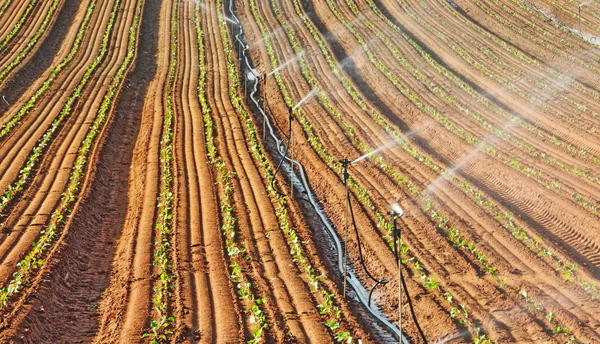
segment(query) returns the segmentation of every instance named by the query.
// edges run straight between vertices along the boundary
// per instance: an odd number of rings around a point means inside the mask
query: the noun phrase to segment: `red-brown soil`
[[[42,24],[53,0],[38,0],[25,17],[30,1],[0,0],[0,43],[22,20],[22,26],[0,51],[0,71],[17,61],[0,86],[0,341],[20,343],[89,342],[104,343],[165,342],[240,343],[258,337],[268,343],[328,343],[350,335],[353,342],[383,342],[393,338],[357,300],[352,290],[344,297],[344,283],[329,236],[302,191],[291,193],[287,165],[273,177],[281,158],[268,134],[264,140],[262,116],[244,89],[245,68],[235,36],[243,26],[248,59],[260,74],[259,98],[266,94],[266,111],[280,140],[288,136],[289,108],[314,91],[293,113],[293,158],[302,164],[318,204],[347,248],[349,266],[367,290],[374,284],[370,275],[390,281],[374,290],[373,303],[380,313],[398,326],[398,273],[390,229],[389,205],[397,201],[405,211],[398,223],[403,238],[402,269],[417,320],[428,342],[568,343],[600,343],[600,82],[600,47],[579,37],[576,0],[424,0],[233,1],[238,26],[227,1],[97,0],[87,27],[82,24],[93,1],[61,1],[46,31],[25,58],[18,59]],[[381,152],[349,166],[350,194],[358,234],[349,226],[341,158],[353,160],[382,146]],[[592,1],[583,8],[582,32],[593,37],[600,32],[598,4]],[[403,292],[402,331],[409,343],[423,342]],[[85,145],[99,113],[109,114],[87,151]],[[81,47],[62,65],[80,35]],[[291,60],[263,83],[263,75]],[[572,29],[563,27],[543,16],[543,12]],[[82,183],[69,189],[76,175]]]

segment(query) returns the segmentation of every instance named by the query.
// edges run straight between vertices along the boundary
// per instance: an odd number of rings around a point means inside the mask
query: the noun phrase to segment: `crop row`
[[[598,14],[593,8],[592,10],[592,6],[589,6],[593,4],[593,1],[591,1],[587,4],[588,6],[584,5],[582,7],[581,5],[582,17],[582,22],[586,21],[584,17],[585,14],[592,15],[595,19],[600,19],[600,14]],[[579,6],[581,2],[572,0],[567,0],[569,3],[575,6]],[[596,28],[600,29],[600,25]],[[600,58],[600,57],[597,57],[597,59]]]
[[[12,29],[4,38],[0,43],[0,51],[4,50],[9,43],[20,30],[23,25],[28,18],[31,12],[40,0],[30,0],[29,4],[25,10],[21,15],[21,16]]]
[[[241,273],[242,265],[240,261],[246,253],[246,249],[237,247],[233,240],[235,236],[236,224],[233,214],[233,206],[231,203],[231,195],[233,192],[233,184],[229,181],[236,176],[225,171],[225,162],[219,161],[221,172],[220,177],[225,184],[226,182],[224,200],[228,203],[222,209],[233,215],[229,219],[229,226],[223,229],[227,231],[227,238],[228,254],[235,261],[230,264],[232,282],[237,283],[238,291],[238,295],[244,299],[248,306],[247,311],[254,326],[252,330],[252,338],[248,340],[248,344],[253,344],[264,341],[264,330],[268,328],[268,324],[266,316],[263,310],[263,304],[267,302],[265,298],[253,296],[251,288],[251,284]],[[222,12],[223,8],[223,0],[217,0],[216,5],[218,22],[220,23],[219,28],[225,56],[228,79],[228,92],[231,103],[238,113],[244,111],[242,107],[240,98],[237,91],[238,80],[233,51],[227,29],[228,25]]]
[[[143,334],[141,338],[149,338],[153,344],[167,342],[173,332],[170,328],[172,323],[177,319],[170,315],[169,300],[175,286],[171,283],[178,277],[173,269],[172,262],[173,255],[171,246],[173,227],[173,206],[175,198],[173,188],[174,175],[173,168],[174,161],[173,124],[175,114],[174,105],[174,84],[176,75],[179,51],[178,46],[178,38],[179,26],[178,19],[179,1],[172,1],[170,60],[167,84],[164,90],[166,102],[166,106],[163,111],[162,136],[160,143],[160,165],[159,169],[160,181],[160,189],[156,207],[158,214],[154,228],[157,234],[154,246],[154,257],[153,264],[155,268],[155,272],[158,276],[158,283],[154,286],[152,301],[154,310],[150,324],[150,331]]]
[[[590,56],[594,61],[600,62],[600,57],[594,56],[592,51],[597,50],[598,48],[595,43],[585,39],[581,40],[581,36],[579,33],[579,26],[576,28],[569,27],[558,21],[552,20],[548,21],[548,18],[538,11],[534,11],[536,17],[537,17],[548,23],[575,40],[583,43],[588,48],[592,48],[585,52],[585,55]],[[553,5],[554,8],[557,8],[568,16],[574,19],[578,19],[578,13],[574,9],[578,7],[579,3],[574,4],[573,11],[568,10],[554,0],[549,0],[548,3]],[[526,0],[520,0],[517,4],[522,8],[531,10],[531,6]],[[598,14],[593,11],[586,11],[596,18],[600,18]],[[585,13],[589,4],[583,4],[582,9]],[[584,23],[587,21],[585,16],[581,16],[581,22]],[[590,20],[590,26],[594,24]],[[600,26],[596,26],[596,28],[600,28]]]
[[[63,121],[71,115],[73,108],[78,100],[83,94],[83,90],[91,79],[94,73],[102,63],[108,50],[109,41],[117,16],[120,3],[120,0],[116,0],[113,6],[109,21],[105,31],[99,51],[92,64],[88,66],[84,74],[77,85],[68,97],[59,114],[54,120],[39,140],[28,156],[25,164],[20,171],[15,181],[10,184],[4,192],[0,201],[0,212],[4,211],[9,204],[23,191],[26,185],[33,177],[34,169],[43,157],[47,148],[53,140],[57,131],[62,127]]]
[[[104,130],[108,118],[125,76],[135,56],[137,47],[136,43],[143,2],[141,0],[137,6],[134,19],[129,30],[129,38],[126,57],[120,66],[105,94],[97,114],[78,150],[77,157],[69,177],[67,190],[62,194],[60,204],[52,213],[50,222],[46,228],[40,232],[40,236],[26,256],[18,264],[12,279],[5,287],[0,289],[0,308],[7,307],[9,298],[17,293],[24,283],[28,283],[31,274],[44,263],[43,259],[45,252],[51,248],[53,240],[60,234],[60,229],[66,225],[69,217],[73,210],[77,199],[82,192],[82,185],[85,181],[86,167],[99,136]],[[117,13],[118,5],[113,8],[113,13]],[[107,27],[107,32],[111,31]]]
[[[590,88],[573,78],[571,78],[544,64],[533,57],[526,54],[512,45],[490,32],[483,29],[468,19],[464,17],[450,7],[445,0],[438,0],[441,6],[448,12],[464,24],[481,35],[481,36],[489,39],[499,47],[508,52],[519,60],[538,69],[558,81],[567,85],[571,85],[576,89],[583,94],[588,94],[598,101],[600,98],[600,91]]]
[[[88,29],[91,17],[96,6],[97,0],[93,0],[87,8],[84,19],[80,27],[73,45],[69,54],[51,71],[49,76],[38,90],[34,94],[19,110],[12,118],[1,127],[0,132],[0,140],[4,140],[21,121],[27,114],[30,110],[34,108],[37,103],[51,86],[60,72],[72,61],[80,49],[84,36]],[[0,84],[4,77],[8,74],[8,70],[3,70],[0,74]]]
[[[6,0],[0,9],[0,17],[1,17],[5,14],[6,10],[10,5],[12,2],[12,0]]]
[[[48,26],[52,20],[53,17],[60,4],[61,0],[54,0],[47,12],[45,17],[40,27],[32,38],[27,38],[29,41],[23,50],[22,49],[14,59],[0,71],[0,84],[4,81],[11,71],[23,62],[23,61],[37,44],[42,36],[47,32]]]
[[[297,269],[305,275],[312,293],[315,297],[319,298],[321,303],[317,306],[320,314],[324,319],[324,323],[330,330],[336,341],[341,342],[352,342],[353,338],[350,332],[342,330],[343,315],[341,308],[335,304],[334,294],[329,292],[325,286],[320,282],[327,278],[318,272],[312,265],[309,260],[304,254],[304,250],[300,242],[300,238],[292,226],[288,213],[289,206],[285,196],[276,191],[272,183],[275,178],[275,173],[273,167],[268,160],[258,137],[254,123],[239,101],[236,101],[235,105],[237,110],[243,116],[246,129],[249,135],[249,142],[252,152],[260,167],[264,178],[266,182],[266,190],[270,197],[279,223],[279,226],[286,238],[290,254]]]
[[[326,153],[321,143],[312,129],[312,127],[305,117],[301,115],[300,120],[307,135],[309,141],[318,154],[326,163],[329,167],[333,169],[336,173],[341,175],[342,169],[340,164],[332,157]],[[378,219],[378,223],[386,228],[391,226],[384,218],[382,213],[378,211],[371,201],[367,191],[351,179],[349,182],[350,188],[357,190],[358,198],[364,206],[374,210]],[[264,41],[270,54],[272,67],[276,69],[277,62],[274,56],[272,47],[261,20],[259,18],[254,4],[251,2],[256,21],[263,32]],[[288,105],[293,104],[290,97],[279,73],[274,73],[275,77],[285,100],[289,98]],[[425,286],[429,289],[436,285],[434,278],[425,278],[423,282]],[[303,71],[306,71],[305,66],[302,67]],[[324,105],[330,109],[332,109],[330,106]],[[273,8],[277,4],[272,4]],[[293,35],[289,35],[291,40]],[[299,110],[297,114],[302,114]],[[302,59],[298,60],[302,63]],[[298,50],[298,45],[295,49]]]
[[[426,211],[431,209],[431,201],[421,197],[421,201],[427,205],[425,213],[429,213],[432,220],[436,223],[439,228],[444,230],[448,235],[447,239],[453,243],[453,246],[457,246],[467,250],[477,258],[476,261],[482,264],[484,271],[491,274],[491,276],[500,281],[500,288],[507,289],[505,285],[505,279],[499,278],[496,272],[496,267],[490,266],[487,262],[487,257],[485,256],[475,248],[473,243],[466,242],[463,236],[459,234],[458,229],[447,225],[448,221],[443,214],[440,214],[435,211]],[[370,160],[378,162],[380,168],[387,172],[395,178],[399,185],[404,184],[408,185],[406,178],[390,168],[384,163],[382,157],[369,157]],[[563,268],[568,270],[567,271],[562,273],[568,281],[568,273],[577,266],[571,265],[565,267],[565,264],[558,260],[559,265],[563,264]],[[417,197],[423,194],[418,192],[414,187],[409,187],[413,197]],[[366,153],[369,149],[365,149],[361,150]],[[512,290],[513,294],[517,295],[516,291]],[[332,11],[337,11],[332,6]],[[588,284],[588,286],[593,286],[593,284]],[[567,333],[564,330],[562,333]]]

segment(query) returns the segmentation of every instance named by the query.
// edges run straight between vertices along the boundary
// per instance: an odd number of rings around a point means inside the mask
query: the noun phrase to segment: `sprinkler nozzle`
[[[344,170],[343,173],[344,182],[346,185],[348,178],[348,167],[351,163],[352,162],[348,160],[346,156],[344,159],[340,160],[340,162],[342,165]]]

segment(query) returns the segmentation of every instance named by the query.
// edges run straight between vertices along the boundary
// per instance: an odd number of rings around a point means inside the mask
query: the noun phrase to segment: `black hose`
[[[278,164],[276,169],[273,175],[273,180],[272,178],[271,184],[272,188],[280,195],[283,196],[287,196],[287,195],[279,191],[275,186],[275,184],[276,176],[286,158],[290,145],[290,140],[288,139],[285,150],[279,163]],[[282,153],[279,150],[280,154]]]
[[[370,272],[366,266],[362,251],[362,247],[357,227],[350,197],[349,191],[346,196],[349,207],[352,223],[356,236],[359,252],[359,257],[361,264],[367,275],[371,279],[376,282],[376,286],[380,284],[385,285],[390,281],[384,278],[380,280],[375,278]],[[346,183],[348,182],[346,179]]]
[[[416,326],[418,331],[422,338],[425,344],[427,344],[427,340],[417,320],[414,310],[409,292],[403,276],[404,275],[400,274],[402,286],[406,294],[409,307],[414,322]],[[394,242],[394,254],[396,258],[396,262],[401,266],[400,255],[397,244],[398,239],[399,235],[398,230],[394,224],[393,236]]]
[[[281,192],[276,188],[275,187],[275,178],[283,163],[286,159],[289,149],[292,143],[290,139],[292,131],[292,124],[293,118],[290,114],[289,123],[289,129],[290,137],[287,137],[288,141],[285,150],[281,159],[273,175],[273,180],[272,178],[271,184],[272,188],[280,195],[283,196],[287,196],[287,195]],[[290,162],[290,166],[293,168],[292,162]]]

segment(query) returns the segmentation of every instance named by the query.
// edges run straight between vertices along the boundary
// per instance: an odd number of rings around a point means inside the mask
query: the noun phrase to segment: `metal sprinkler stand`
[[[345,185],[346,206],[345,213],[345,227],[343,243],[344,247],[343,261],[344,267],[343,271],[344,283],[344,297],[346,296],[347,278],[347,253],[348,231],[350,224],[352,225],[356,236],[357,246],[361,265],[368,277],[375,282],[369,293],[368,300],[368,306],[371,307],[371,301],[373,293],[377,286],[389,283],[389,280],[385,278],[379,279],[375,278],[373,274],[368,269],[365,262],[362,251],[362,246],[359,234],[355,220],[350,197],[348,181],[349,179],[348,166],[359,160],[350,161],[346,158],[340,161],[343,168],[343,181]]]
[[[292,125],[294,119],[293,110],[290,106],[289,109],[289,135],[290,165],[291,170],[290,179],[290,198],[293,198],[294,194],[294,175],[293,154],[293,129]]]
[[[344,244],[343,261],[343,267],[344,265],[343,274],[343,297],[346,298],[347,280],[347,245],[349,222],[349,204],[350,200],[349,196],[348,179],[349,176],[348,171],[348,167],[352,162],[348,160],[346,156],[343,160],[339,160],[343,168],[343,182],[345,186],[345,196],[346,200],[345,215],[345,226],[343,244]]]
[[[398,307],[399,311],[399,328],[402,333],[402,281],[401,260],[400,256],[399,247],[401,247],[401,234],[397,224],[396,220],[403,215],[401,207],[399,208],[400,212],[393,210],[388,213],[391,217],[392,221],[392,231],[394,243],[394,251],[396,258],[398,266],[398,275],[399,285],[398,289],[399,303]],[[400,344],[402,341],[400,338]]]
[[[268,75],[269,74],[265,73],[262,77],[263,87],[262,106],[262,107],[266,113],[267,109],[266,104],[267,100],[267,96],[266,92],[267,84],[267,79]],[[263,117],[263,142],[265,141],[266,137],[266,117]]]

